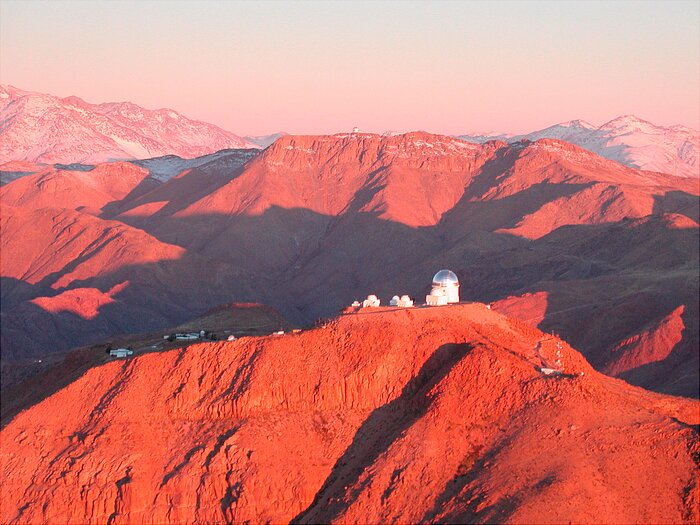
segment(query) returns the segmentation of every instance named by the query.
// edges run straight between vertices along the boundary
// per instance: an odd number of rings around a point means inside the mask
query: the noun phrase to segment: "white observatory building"
[[[372,294],[371,293],[362,303],[362,307],[366,308],[369,307],[379,307],[381,303],[380,299],[378,299],[376,295]]]
[[[433,279],[431,293],[425,297],[427,306],[437,306],[455,303],[459,303],[459,282],[455,273],[447,269],[443,269],[436,273]]]
[[[408,308],[414,306],[414,301],[407,295],[403,295],[400,297],[396,294],[390,301],[390,306],[395,306],[403,308]]]

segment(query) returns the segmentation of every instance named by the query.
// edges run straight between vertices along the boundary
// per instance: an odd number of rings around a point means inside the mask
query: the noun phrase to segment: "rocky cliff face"
[[[37,523],[332,522],[608,522],[694,522],[698,521],[697,455],[698,402],[653,394],[599,374],[569,345],[478,304],[405,310],[368,309],[338,318],[316,329],[281,337],[246,338],[230,343],[197,344],[183,350],[149,354],[92,368],[75,382],[17,416],[0,433],[1,522],[5,523]],[[546,376],[538,369],[559,359],[564,375]]]

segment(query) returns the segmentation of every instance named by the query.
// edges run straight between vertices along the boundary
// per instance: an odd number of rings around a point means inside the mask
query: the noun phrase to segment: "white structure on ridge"
[[[380,301],[377,297],[376,295],[370,294],[372,295],[368,295],[367,299],[364,300],[362,304],[363,307],[379,307],[380,305]]]
[[[400,296],[396,295],[390,300],[390,306],[407,307],[413,307],[414,303],[412,299],[407,295]]]
[[[200,339],[200,333],[198,332],[189,332],[187,333],[176,333],[175,335],[175,339],[180,340],[195,340]]]
[[[123,358],[133,354],[133,352],[131,349],[123,348],[118,348],[116,349],[111,349],[110,352],[110,356],[112,356],[118,358]]]
[[[459,302],[459,282],[457,277],[451,270],[443,269],[436,273],[433,279],[431,293],[426,296],[426,304],[430,306],[439,306]]]

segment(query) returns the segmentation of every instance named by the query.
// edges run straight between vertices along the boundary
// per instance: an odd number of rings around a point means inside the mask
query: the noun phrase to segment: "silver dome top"
[[[443,269],[436,273],[433,279],[433,286],[449,286],[458,285],[459,283],[458,279],[455,273],[447,269]]]

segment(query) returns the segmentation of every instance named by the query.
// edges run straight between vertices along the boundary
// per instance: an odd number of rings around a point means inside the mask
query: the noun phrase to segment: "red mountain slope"
[[[281,329],[289,331],[295,328],[275,310],[265,305],[250,303],[223,304],[206,312],[201,316],[187,321],[183,324],[154,332],[113,336],[114,326],[103,338],[99,344],[66,350],[56,350],[33,358],[4,360],[0,364],[0,387],[2,391],[0,398],[0,428],[16,415],[81,377],[89,369],[103,364],[111,359],[106,352],[107,348],[130,348],[138,355],[150,352],[176,349],[188,346],[191,342],[176,339],[172,341],[163,338],[165,334],[206,330],[218,340],[225,340],[231,335],[238,337],[256,335],[266,335]],[[54,297],[37,299],[46,302],[46,306],[59,313],[68,311],[86,319],[85,314],[100,310],[103,305],[117,303],[121,300],[115,297],[123,286],[117,286],[105,293],[95,289],[74,289]],[[137,319],[122,317],[121,322],[130,321],[138,326],[138,317],[152,319],[155,314],[131,305],[128,312]],[[51,322],[49,317],[41,327],[43,332],[47,332]],[[54,348],[58,346],[55,337],[52,333],[52,344]],[[67,327],[63,327],[56,333],[65,333]],[[99,329],[94,324],[91,328],[93,333]]]
[[[115,221],[108,221],[66,209],[42,208],[31,210],[3,206],[2,221],[2,249],[4,254],[13,254],[2,258],[2,275],[35,285],[48,278],[47,285],[54,289],[64,288],[75,281],[112,273],[125,266],[151,263],[181,258],[185,252],[182,248],[159,242],[145,232]]]
[[[101,164],[89,170],[75,170],[45,167],[40,173],[23,177],[0,188],[0,199],[4,204],[31,210],[46,208],[67,209],[72,210],[80,208],[81,210],[99,214],[102,207],[111,202],[122,200],[148,176],[148,170],[127,162],[115,162],[117,163]]]
[[[595,372],[578,353],[563,343],[559,344],[565,376],[545,376],[538,368],[556,359],[557,340],[476,304],[411,310],[364,310],[299,335],[244,339],[230,343],[194,345],[185,350],[151,354],[94,368],[70,385],[16,417],[0,432],[1,519],[4,523],[263,522],[461,522],[694,523],[699,519],[698,464],[698,403],[650,393]]]
[[[541,250],[520,252],[516,270],[540,266],[538,283],[522,287],[519,293],[495,302],[493,308],[547,331],[554,330],[584,354],[595,367],[633,382],[678,395],[698,396],[698,382],[698,275],[697,224],[685,216],[665,215],[621,222],[613,226],[601,225],[585,229],[563,228],[542,239],[541,244],[551,247],[544,259]],[[497,273],[491,268],[497,259],[491,255],[478,263],[479,280],[495,278]]]
[[[359,215],[413,228],[441,226],[448,238],[458,238],[472,231],[489,231],[537,239],[559,227],[570,224],[598,224],[690,207],[688,201],[670,202],[669,193],[698,194],[697,184],[693,181],[631,169],[564,142],[549,139],[510,146],[496,142],[477,146],[447,137],[418,133],[386,137],[362,134],[325,137],[287,136],[279,139],[231,181],[184,208],[176,206],[167,220],[158,206],[158,219],[145,227],[165,240],[176,237],[185,245],[198,247],[207,239],[205,250],[216,256],[233,251],[251,235],[247,224],[270,217],[274,223],[271,244],[284,246],[284,253],[272,255],[267,263],[277,267],[298,256],[288,244],[291,236],[307,234],[307,226],[297,228],[295,223],[354,219]],[[294,215],[294,210],[303,210],[302,217],[295,217],[290,223],[272,218],[279,214]],[[316,242],[320,226],[312,225],[309,242]],[[146,194],[141,201],[161,201]]]
[[[243,175],[179,213],[181,217],[205,214],[260,214],[274,206],[282,208],[302,208],[325,215],[336,216],[350,211],[375,212],[381,218],[412,226],[434,225],[462,199],[486,201],[498,201],[538,186],[566,185],[575,190],[595,189],[598,196],[607,188],[611,195],[594,199],[583,191],[580,200],[589,210],[578,208],[577,215],[562,215],[567,203],[555,200],[547,204],[561,217],[541,234],[564,224],[608,222],[628,216],[645,216],[653,211],[655,196],[674,188],[697,193],[697,182],[666,175],[636,170],[602,158],[574,145],[550,139],[508,146],[497,141],[477,146],[448,137],[416,132],[386,137],[364,134],[325,136],[286,136],[279,139],[257,159],[249,164]],[[530,237],[534,234],[526,226],[529,217],[524,216],[525,223],[516,233]],[[621,201],[610,210],[604,199]]]
[[[181,216],[209,213],[234,213],[259,214],[273,206],[284,208],[303,208],[321,214],[334,216],[349,211],[377,211],[381,217],[413,226],[435,224],[443,213],[455,205],[472,175],[492,156],[498,145],[494,143],[476,146],[448,137],[419,132],[383,137],[367,134],[323,136],[284,136],[279,139],[251,164],[242,176],[182,212]]]
[[[0,268],[3,279],[2,357],[6,360],[100,341],[112,335],[150,331],[178,324],[208,309],[218,300],[219,304],[232,296],[250,297],[251,279],[240,269],[187,252],[181,247],[161,242],[145,232],[116,221],[109,221],[74,211],[44,208],[33,211],[3,206]],[[201,282],[206,282],[207,294],[197,292]]]

